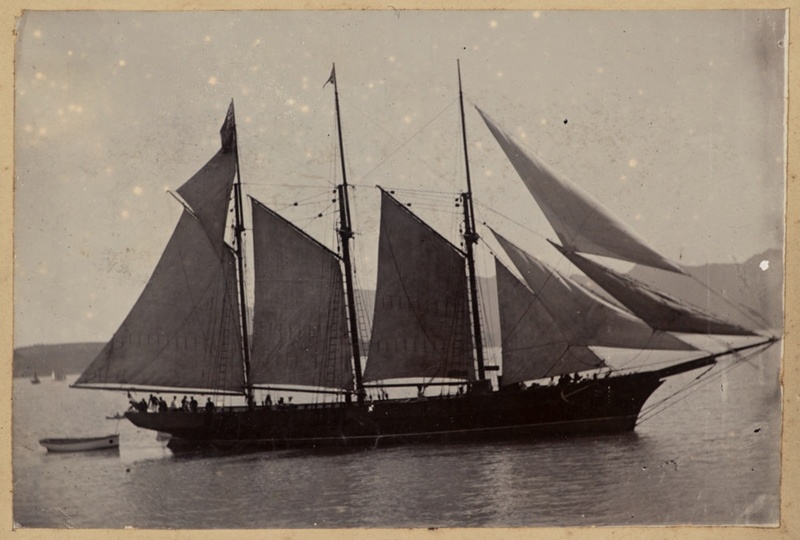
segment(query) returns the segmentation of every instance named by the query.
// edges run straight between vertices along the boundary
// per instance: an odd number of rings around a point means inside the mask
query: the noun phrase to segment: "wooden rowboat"
[[[50,438],[42,439],[38,442],[50,452],[73,452],[112,449],[119,447],[119,434],[113,434],[98,437],[78,438]]]

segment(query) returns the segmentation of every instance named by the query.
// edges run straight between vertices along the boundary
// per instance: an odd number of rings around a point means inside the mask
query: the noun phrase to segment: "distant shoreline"
[[[54,371],[64,375],[73,375],[81,373],[98,354],[105,344],[104,342],[85,342],[81,343],[43,344],[16,348],[14,351],[13,378],[30,378],[35,374],[41,379],[49,378]]]

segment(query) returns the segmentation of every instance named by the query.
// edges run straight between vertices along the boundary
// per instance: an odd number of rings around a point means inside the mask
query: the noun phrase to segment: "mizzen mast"
[[[474,246],[477,242],[479,237],[476,231],[472,194],[467,140],[463,96],[461,80],[460,61],[457,61],[459,90],[459,100],[464,154],[467,191],[461,194],[464,212],[464,221],[465,227],[464,236],[467,257],[468,275],[474,339],[475,343],[478,372],[478,379],[482,381],[486,380],[486,371],[484,361],[483,341],[480,318],[480,309],[478,301],[478,295],[474,256]]]
[[[241,343],[243,355],[245,394],[248,406],[252,408],[255,404],[253,396],[253,390],[250,379],[250,353],[248,324],[245,289],[243,232],[245,232],[241,188],[241,179],[235,119],[234,102],[232,98],[222,129],[220,133],[224,152],[234,151],[236,166],[236,180],[234,184],[234,233],[235,241],[234,252],[236,259],[240,311]]]
[[[336,117],[342,177],[342,183],[337,187],[340,213],[340,223],[339,234],[341,241],[345,275],[346,294],[353,360],[357,400],[359,404],[364,404],[365,394],[363,383],[360,349],[360,344],[356,311],[352,263],[350,249],[350,241],[353,236],[349,204],[348,189],[341,123],[338,90],[334,62],[331,74],[325,85],[331,82],[334,88]]]

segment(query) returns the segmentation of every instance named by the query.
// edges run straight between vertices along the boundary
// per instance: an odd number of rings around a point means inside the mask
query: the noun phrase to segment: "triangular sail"
[[[236,162],[232,153],[226,153],[221,149],[202,169],[180,187],[177,192],[189,206],[192,212],[199,220],[206,232],[210,241],[219,255],[225,250],[224,235],[227,221],[230,196],[236,168]]]
[[[521,274],[530,289],[540,300],[548,312],[560,325],[563,331],[570,333],[570,342],[577,345],[643,349],[694,350],[691,346],[675,337],[648,327],[644,322],[610,304],[572,280],[560,274],[518,247],[498,233],[492,230],[499,242]]]
[[[720,319],[696,307],[685,304],[667,295],[654,290],[650,287],[630,277],[614,271],[584,257],[553,244],[566,257],[585,274],[632,312],[655,329],[674,332],[737,335],[755,335],[752,331]]]
[[[451,377],[472,379],[474,374],[467,285],[464,255],[445,239],[421,221],[386,192],[382,192],[378,271],[373,328],[364,380],[372,381],[399,378],[416,378]]]
[[[675,272],[683,273],[682,269],[649,247],[628,227],[587,193],[564,178],[558,176],[542,162],[524,150],[503,131],[482,111],[478,109],[483,119],[530,192],[535,199],[563,244],[577,251],[613,257]]]
[[[168,388],[198,388],[241,392],[244,384],[239,328],[235,265],[232,254],[227,250],[219,257],[200,222],[189,211],[184,211],[174,233],[148,283],[131,311],[111,340],[76,382],[76,386],[101,384],[133,387],[146,386]]]
[[[296,385],[348,389],[352,387],[351,349],[347,325],[342,274],[338,256],[259,202],[252,199],[255,281],[255,305],[253,325],[253,350],[250,369],[250,384],[255,385]]]
[[[587,347],[570,345],[569,332],[563,332],[556,320],[549,314],[535,294],[515,277],[503,264],[495,260],[502,342],[503,372],[502,383],[505,385],[599,368],[605,366],[605,362]]]

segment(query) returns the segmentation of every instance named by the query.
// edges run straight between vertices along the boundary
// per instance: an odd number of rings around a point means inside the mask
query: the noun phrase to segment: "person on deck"
[[[213,413],[215,406],[210,397],[208,397],[205,406],[205,411],[208,413]]]
[[[177,398],[178,397],[174,396],[172,401],[169,406],[169,410],[172,411],[174,411],[178,409],[177,402]]]
[[[181,404],[181,409],[184,413],[189,411],[189,403],[188,399],[185,395],[182,397]]]
[[[198,403],[195,399],[192,395],[189,404],[191,412],[197,412],[198,410]]]

